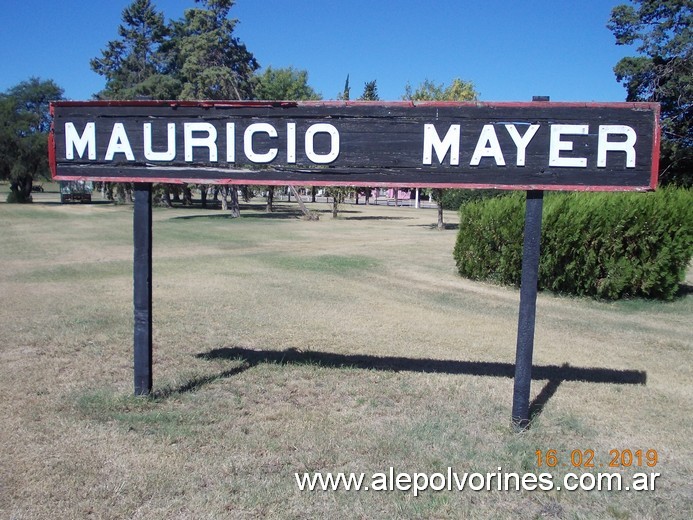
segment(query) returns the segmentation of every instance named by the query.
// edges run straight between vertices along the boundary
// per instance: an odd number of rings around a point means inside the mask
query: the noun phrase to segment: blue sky
[[[616,81],[612,69],[621,57],[636,54],[632,48],[615,46],[613,34],[605,27],[613,7],[628,0],[384,0],[237,0],[230,16],[238,19],[237,34],[263,67],[295,67],[309,71],[309,83],[326,99],[335,99],[350,74],[352,99],[361,95],[365,81],[376,80],[382,100],[400,100],[407,83],[416,86],[425,79],[447,84],[456,76],[474,83],[483,101],[529,101],[533,95],[550,95],[552,101],[625,101],[625,89]],[[89,59],[98,56],[109,40],[116,38],[122,11],[130,0],[10,0],[3,3],[0,39],[0,92],[32,76],[56,80],[69,99],[86,100],[103,87],[104,80],[90,70]],[[154,0],[154,4],[169,19],[181,18],[184,9],[195,6],[194,0]]]

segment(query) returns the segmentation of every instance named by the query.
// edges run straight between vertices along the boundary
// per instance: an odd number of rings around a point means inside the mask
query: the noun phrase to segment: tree
[[[11,193],[8,197],[8,202],[30,202],[33,182],[38,177],[48,177],[47,138],[51,123],[48,102],[63,99],[63,89],[52,81],[33,77],[0,94],[0,179],[9,180]]]
[[[100,57],[90,60],[92,70],[106,79],[106,87],[95,96],[101,99],[114,99],[118,100],[142,98],[161,99],[176,99],[181,89],[181,83],[171,74],[168,45],[170,32],[162,14],[158,12],[150,0],[135,0],[122,11],[122,23],[118,27],[119,38],[108,42]],[[116,183],[115,188],[119,202],[125,202],[126,196],[131,199],[132,195],[131,184]],[[170,187],[164,186],[162,199],[167,206],[171,205],[169,193]]]
[[[241,100],[254,98],[254,74],[259,66],[253,55],[235,35],[234,30],[238,20],[228,18],[229,13],[234,4],[234,0],[196,0],[197,4],[202,4],[202,8],[187,9],[182,19],[172,23],[171,40],[167,46],[173,70],[182,87],[180,94],[180,99]],[[230,194],[232,216],[241,216],[236,187],[228,187],[222,190],[223,201]]]
[[[436,84],[426,78],[414,91],[409,83],[405,87],[405,93],[402,99],[413,101],[474,101],[478,99],[478,93],[475,89],[473,83],[456,78],[447,87],[443,84]]]
[[[474,101],[478,99],[478,93],[475,89],[473,83],[456,78],[447,87],[443,84],[436,84],[426,78],[414,91],[409,83],[406,85],[403,99],[411,101]],[[444,200],[445,190],[440,188],[436,188],[431,191],[433,199],[437,202],[438,214],[437,229],[441,230],[445,229],[444,218]]]
[[[314,90],[308,83],[308,72],[305,70],[297,70],[292,67],[284,68],[273,68],[270,66],[265,69],[262,74],[257,75],[255,81],[255,99],[266,100],[317,100],[321,99],[321,95]]]
[[[254,98],[254,72],[260,67],[254,57],[233,33],[238,20],[228,18],[230,10],[234,4],[234,0],[195,0],[206,8],[186,9],[183,19],[173,23],[172,50],[176,72],[183,86],[180,96],[183,99],[241,100]]]
[[[352,189],[348,187],[338,186],[328,186],[325,195],[333,197],[332,206],[332,214],[333,218],[338,218],[339,206],[345,199],[348,194]],[[344,88],[342,92],[338,94],[338,99],[345,101],[350,101],[350,80],[349,75],[347,75]]]
[[[297,70],[292,67],[284,68],[276,68],[268,67],[263,73],[256,76],[255,81],[255,98],[262,100],[288,100],[292,101],[307,100],[317,100],[321,97],[308,83],[308,72],[304,70]],[[265,186],[267,196],[266,211],[270,213],[273,212],[273,202],[275,186]],[[305,215],[310,218],[309,214]]]
[[[373,80],[364,84],[364,89],[362,94],[359,100],[366,101],[379,101],[380,99],[377,88],[377,80]],[[371,186],[362,188],[364,195],[365,200],[367,205],[369,204],[370,196],[372,190]],[[358,196],[359,192],[357,188],[355,201],[358,205]]]
[[[337,99],[347,101],[349,101],[350,97],[350,79],[349,74],[348,74],[345,81],[345,85],[343,91],[339,93],[338,92]]]
[[[689,0],[631,0],[629,4],[618,5],[612,11],[610,20],[607,26],[614,34],[617,45],[636,45],[638,55],[621,59],[614,68],[616,79],[626,87],[628,101],[649,101],[661,103],[662,150],[660,165],[660,184],[693,185],[693,135],[692,131],[693,111],[693,36],[690,29],[693,18],[693,2]]]
[[[365,101],[376,101],[380,100],[377,88],[377,80],[373,80],[364,84],[364,91],[359,99]]]
[[[105,77],[107,86],[96,96],[103,99],[131,99],[139,97],[148,97],[154,99],[176,99],[181,89],[181,82],[171,74],[169,56],[168,39],[170,32],[162,14],[157,11],[150,0],[135,0],[122,11],[122,23],[118,28],[119,39],[109,41],[99,57],[91,60],[90,64],[93,71]]]

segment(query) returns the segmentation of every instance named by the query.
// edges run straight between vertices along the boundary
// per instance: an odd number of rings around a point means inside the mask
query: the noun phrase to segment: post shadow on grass
[[[295,349],[275,350],[257,350],[239,347],[224,347],[195,355],[198,359],[211,360],[233,360],[241,362],[239,366],[214,375],[194,379],[177,388],[155,392],[154,397],[164,398],[174,394],[193,391],[217,380],[237,375],[255,366],[265,363],[284,365],[312,365],[330,368],[352,368],[382,371],[432,373],[513,378],[515,374],[515,365],[511,363],[474,361],[446,360],[385,356],[340,354],[327,352],[303,352]],[[640,385],[646,384],[647,372],[634,370],[621,370],[593,367],[575,367],[565,364],[561,366],[555,365],[534,365],[532,372],[532,380],[544,380],[548,381],[530,405],[530,418],[536,418],[564,381],[577,381],[589,383],[602,383]]]

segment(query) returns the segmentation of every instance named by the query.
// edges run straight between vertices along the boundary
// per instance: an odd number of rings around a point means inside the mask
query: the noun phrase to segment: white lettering
[[[307,130],[305,136],[305,151],[308,159],[317,164],[328,164],[336,160],[340,152],[340,136],[338,131],[333,125],[326,123],[318,123],[310,126]],[[330,151],[326,154],[317,154],[314,150],[314,138],[317,133],[326,133],[330,135]]]
[[[626,168],[635,168],[636,158],[635,146],[637,139],[636,133],[633,128],[623,125],[599,125],[598,144],[597,167],[601,168],[606,167],[607,155],[607,151],[621,151],[626,153]],[[609,141],[609,135],[613,134],[626,135],[626,141]]]
[[[211,123],[201,122],[195,122],[193,123],[184,123],[184,156],[186,162],[193,162],[193,149],[196,147],[206,147],[209,151],[209,162],[217,162],[217,148],[216,143],[217,133],[216,129]],[[208,136],[202,137],[195,137],[193,132],[206,132]]]
[[[523,136],[520,135],[514,124],[506,124],[505,127],[507,130],[517,148],[517,155],[516,166],[525,166],[526,154],[526,148],[538,130],[541,125],[535,124],[531,124]]]
[[[167,150],[164,152],[154,152],[152,149],[152,123],[144,123],[143,127],[144,133],[144,154],[146,159],[154,161],[172,161],[175,157],[176,153],[175,144],[175,123],[167,123]]]
[[[483,157],[494,157],[497,166],[505,166],[505,162],[495,130],[494,125],[490,124],[486,124],[482,129],[474,152],[469,166],[478,166]]]
[[[235,163],[235,123],[226,123],[226,140],[227,158],[227,162],[231,163]]]
[[[270,123],[254,123],[247,127],[244,134],[244,150],[245,154],[250,161],[257,163],[268,163],[275,159],[278,152],[278,148],[271,148],[266,152],[261,154],[254,151],[253,146],[253,134],[262,132],[268,134],[272,138],[276,138],[277,134],[276,130]]]
[[[66,159],[74,159],[74,150],[76,149],[79,157],[82,158],[86,149],[89,160],[96,160],[96,149],[95,122],[87,122],[81,137],[78,133],[72,121],[65,124],[65,140],[66,150],[65,155]]]
[[[114,123],[110,140],[105,156],[105,160],[112,161],[115,153],[124,153],[128,161],[133,161],[135,160],[124,125],[121,123]]]
[[[296,123],[287,123],[287,163],[296,163]]]
[[[424,124],[424,131],[423,154],[423,165],[432,165],[432,154],[434,148],[439,163],[441,164],[449,150],[450,152],[450,165],[459,165],[460,145],[460,124],[451,125],[442,141],[441,141],[437,132],[433,124]]]
[[[573,151],[573,141],[561,141],[562,135],[588,135],[588,125],[561,124],[551,125],[550,137],[549,166],[560,167],[587,167],[587,159],[583,157],[561,157],[560,151]]]

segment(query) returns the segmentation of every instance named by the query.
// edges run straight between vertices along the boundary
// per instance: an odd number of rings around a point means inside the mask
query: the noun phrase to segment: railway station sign
[[[62,101],[51,104],[54,122],[49,151],[53,177],[57,180],[83,180],[148,183],[152,182],[273,185],[277,184],[465,188],[489,188],[533,190],[640,191],[656,188],[659,150],[659,105],[651,103],[569,103],[547,102],[511,103],[406,102],[203,102],[165,101],[84,102]]]

